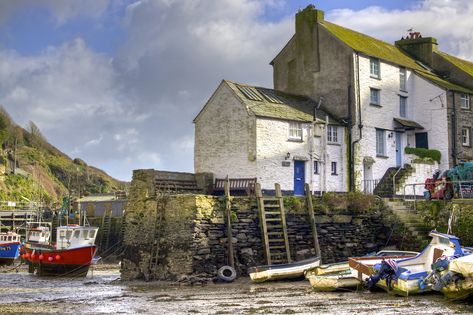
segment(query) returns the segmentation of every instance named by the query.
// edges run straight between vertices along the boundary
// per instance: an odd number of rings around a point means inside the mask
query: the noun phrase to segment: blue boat
[[[19,257],[20,253],[21,243],[20,239],[20,235],[14,232],[2,232],[0,235],[0,265],[9,265],[13,263],[15,259]]]

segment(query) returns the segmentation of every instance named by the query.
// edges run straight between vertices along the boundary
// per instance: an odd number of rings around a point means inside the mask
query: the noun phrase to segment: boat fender
[[[51,262],[55,259],[51,256],[49,258],[48,256],[48,261]]]
[[[41,253],[39,256],[39,260],[43,260],[44,258],[44,257]]]
[[[226,282],[230,282],[234,281],[237,275],[236,271],[233,267],[229,266],[223,266],[217,271],[217,275],[219,279]]]

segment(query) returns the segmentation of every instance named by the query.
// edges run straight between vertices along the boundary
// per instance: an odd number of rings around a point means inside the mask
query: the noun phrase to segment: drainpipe
[[[326,117],[325,128],[324,136],[323,139],[324,139],[323,144],[323,152],[324,166],[323,189],[324,193],[327,189],[327,179],[328,175],[327,174],[328,170],[328,166],[327,147],[327,142],[328,144],[327,137],[327,133],[329,120],[327,115]]]
[[[453,106],[451,119],[452,129],[452,157],[453,167],[457,166],[457,141],[456,137],[457,129],[456,110],[455,95],[455,91],[450,91],[452,92],[453,102]]]
[[[356,187],[355,182],[355,157],[354,159],[355,151],[355,146],[362,138],[362,131],[363,125],[362,125],[361,102],[360,88],[359,71],[359,54],[357,51],[355,55],[356,67],[356,71],[355,75],[356,79],[356,94],[355,117],[358,116],[358,123],[359,135],[358,139],[350,143],[350,151],[351,167],[350,174],[352,178],[351,180],[353,185],[350,190],[354,191]],[[350,131],[353,124],[350,124]]]
[[[351,95],[352,87],[350,84],[348,87],[348,100],[347,104],[348,108],[348,119],[347,123],[348,141],[347,149],[348,161],[348,170],[349,184],[348,191],[353,191],[354,189],[353,177],[354,169],[353,163],[352,146],[351,147],[352,139],[352,117],[351,106],[352,100]]]

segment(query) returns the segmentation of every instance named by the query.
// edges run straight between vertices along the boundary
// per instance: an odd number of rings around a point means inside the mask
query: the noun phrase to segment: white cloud
[[[346,9],[336,10],[329,12],[327,18],[334,23],[365,33],[392,43],[402,37],[407,35],[407,30],[411,28],[420,32],[425,37],[434,37],[438,39],[439,45],[439,49],[470,60],[473,60],[473,8],[473,2],[470,0],[425,0],[408,10],[387,10],[380,7],[370,7],[357,11]]]
[[[12,16],[20,11],[34,7],[43,7],[50,11],[57,24],[60,25],[72,18],[80,16],[88,16],[93,18],[97,18],[101,16],[107,8],[109,0],[79,0],[81,1],[73,0],[20,0],[8,1],[0,1],[0,24],[4,23]]]
[[[193,119],[223,78],[265,86],[272,87],[272,69],[268,64],[294,34],[294,17],[292,13],[280,21],[266,22],[260,17],[265,11],[282,5],[282,0],[141,0],[128,5],[123,22],[126,37],[117,42],[117,54],[112,56],[95,53],[82,38],[70,39],[59,46],[46,48],[40,55],[22,56],[14,51],[0,50],[0,102],[21,125],[32,119],[38,125],[49,140],[67,153],[79,154],[88,163],[104,169],[112,175],[122,179],[130,179],[132,168],[155,168],[183,171],[193,171]],[[358,11],[342,10],[326,12],[327,20],[391,42],[405,36],[406,30],[413,27],[425,36],[433,36],[439,39],[441,49],[472,59],[473,47],[472,4],[465,0],[425,0],[409,10],[386,10],[375,6]],[[77,1],[22,0],[18,1],[3,1],[0,5],[0,24],[17,11],[25,7],[45,6],[50,10],[59,24],[79,16],[91,16],[99,21],[105,10],[112,10],[116,2],[90,0],[89,6]]]

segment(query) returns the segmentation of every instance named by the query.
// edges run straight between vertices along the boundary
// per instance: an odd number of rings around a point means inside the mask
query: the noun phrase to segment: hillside
[[[93,193],[107,193],[125,189],[128,183],[118,181],[96,167],[89,166],[81,159],[72,159],[48,142],[34,123],[30,122],[26,129],[15,124],[6,111],[0,107],[0,201],[42,201],[49,204],[61,201],[64,196],[71,194],[77,196],[79,191],[82,196]],[[14,167],[16,159],[16,168]],[[16,174],[12,173],[14,169]]]

